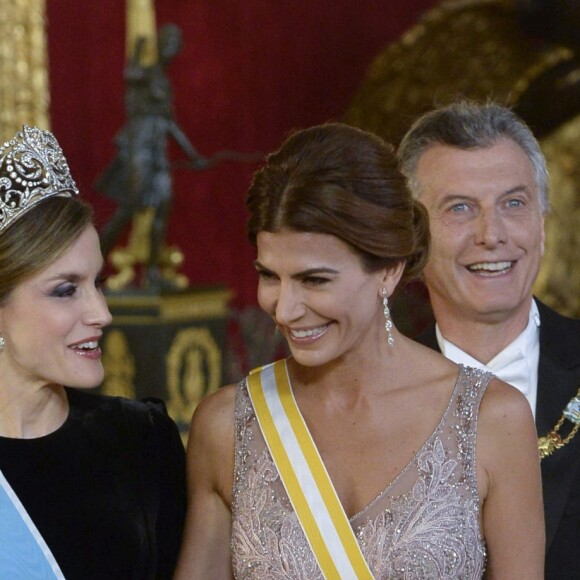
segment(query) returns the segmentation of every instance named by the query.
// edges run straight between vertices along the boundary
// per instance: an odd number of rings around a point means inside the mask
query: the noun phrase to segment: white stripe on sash
[[[294,398],[287,372],[286,361],[280,361],[252,372],[248,378],[248,389],[260,427],[289,497],[321,570],[325,578],[358,579],[369,579],[373,578],[342,506]]]
[[[0,577],[15,580],[65,580],[64,575],[46,543],[20,501],[0,470]]]

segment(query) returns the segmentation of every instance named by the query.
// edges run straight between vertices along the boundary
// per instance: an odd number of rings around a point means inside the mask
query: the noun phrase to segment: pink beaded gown
[[[477,488],[476,465],[476,430],[479,404],[492,375],[462,366],[447,407],[437,427],[411,461],[373,501],[349,520],[375,579],[479,579],[483,576],[486,552],[480,524],[480,502]],[[244,380],[239,384],[236,399],[235,477],[232,510],[233,514],[231,546],[234,575],[239,579],[281,580],[315,580],[323,577],[292,507],[261,433]]]

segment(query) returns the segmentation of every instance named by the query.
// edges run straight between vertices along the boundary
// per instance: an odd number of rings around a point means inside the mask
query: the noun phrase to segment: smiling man
[[[580,321],[563,317],[532,297],[532,285],[537,275],[544,249],[544,218],[548,211],[548,177],[545,160],[538,143],[527,126],[509,109],[491,103],[483,105],[460,102],[426,114],[415,122],[401,143],[398,156],[413,194],[425,204],[429,213],[432,242],[431,256],[423,274],[437,323],[417,338],[456,362],[489,370],[521,390],[530,402],[539,436],[556,431],[548,440],[557,444],[543,447],[542,473],[546,519],[546,579],[580,578],[577,554],[580,544],[580,434],[560,445],[580,418]],[[563,424],[555,428],[562,416]]]

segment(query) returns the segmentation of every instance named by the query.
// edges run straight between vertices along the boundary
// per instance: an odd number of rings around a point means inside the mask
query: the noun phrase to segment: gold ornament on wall
[[[136,370],[134,358],[131,353],[129,343],[124,333],[117,329],[112,329],[106,335],[103,346],[103,352],[102,359],[105,372],[105,376],[101,391],[103,394],[113,396],[121,396],[134,399],[136,394],[134,380]]]
[[[194,410],[204,397],[220,388],[222,377],[222,354],[211,333],[208,328],[199,327],[184,329],[178,332],[170,349],[167,358],[167,386],[169,399],[168,404],[168,410],[171,416],[179,423],[189,423]]]
[[[48,84],[46,35],[45,30],[45,0],[3,0],[0,12],[0,102],[2,106],[0,110],[0,136],[1,142],[8,140],[25,124],[50,130],[48,110],[49,104],[49,89]]]
[[[580,253],[580,114],[542,140],[542,148],[547,157],[551,181],[551,211],[546,220],[545,225],[547,241],[541,269],[533,290],[560,313],[573,317],[580,317],[580,269],[577,264]]]

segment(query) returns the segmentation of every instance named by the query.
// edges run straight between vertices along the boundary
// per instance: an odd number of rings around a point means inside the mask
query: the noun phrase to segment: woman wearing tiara
[[[256,175],[247,197],[249,240],[257,246],[258,301],[288,341],[291,357],[254,371],[238,385],[228,386],[205,400],[194,413],[188,448],[189,504],[185,536],[176,578],[337,578],[480,579],[486,567],[489,578],[542,579],[544,543],[539,464],[533,420],[526,400],[518,391],[483,371],[458,366],[401,335],[391,322],[388,302],[401,278],[417,276],[427,255],[429,229],[424,208],[410,197],[391,148],[374,135],[343,125],[330,124],[294,133]]]
[[[149,579],[171,578],[180,541],[184,512],[184,455],[177,429],[159,405],[98,396],[86,392],[104,379],[99,344],[104,327],[112,321],[101,288],[102,257],[89,206],[77,199],[78,192],[61,149],[51,133],[27,126],[0,149],[0,578],[30,580],[38,578],[95,579]]]

